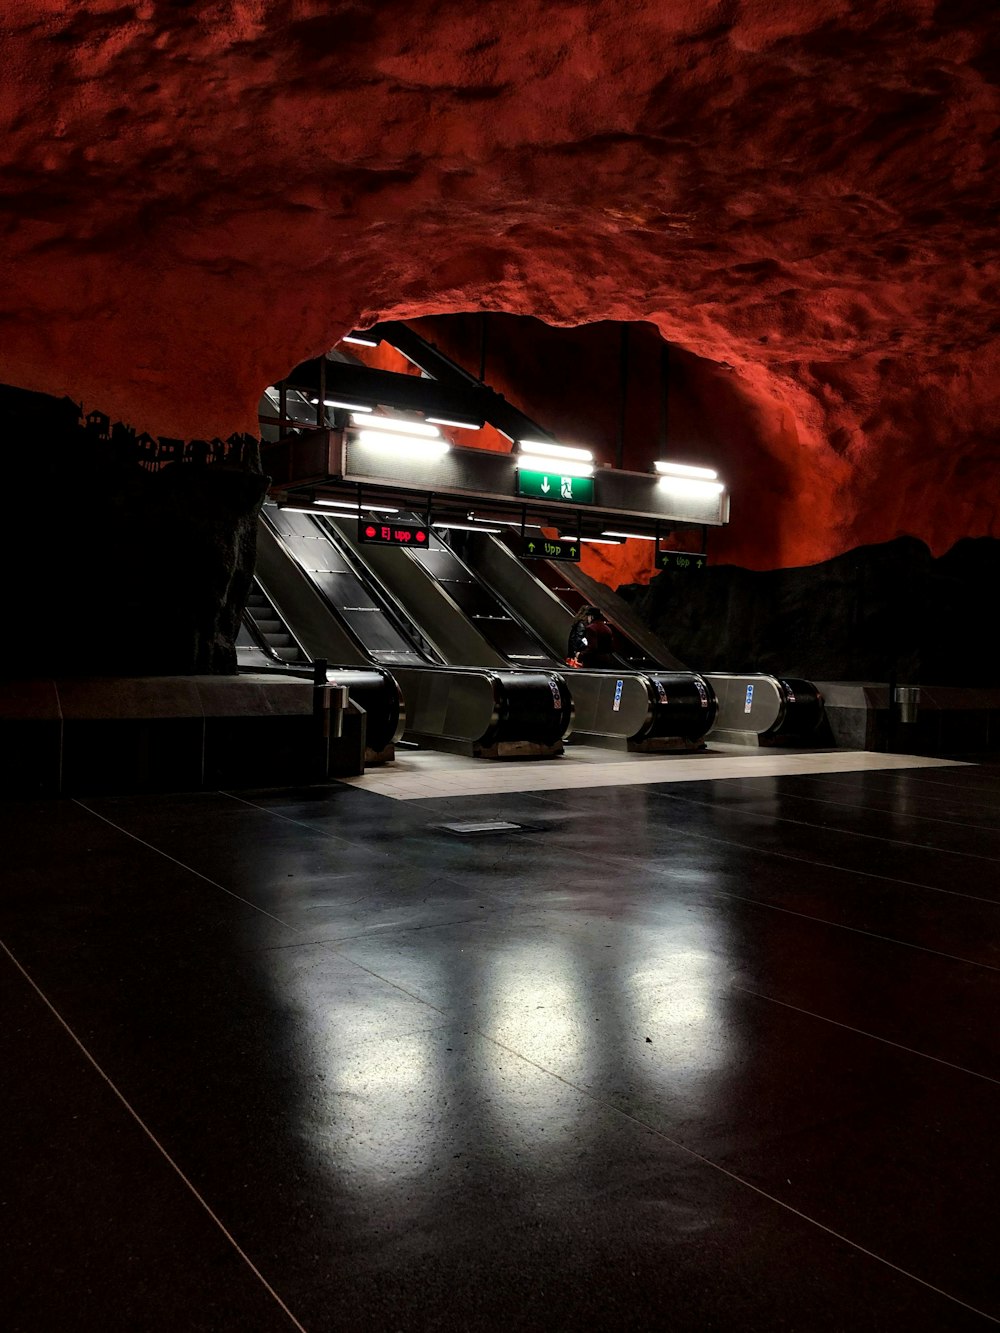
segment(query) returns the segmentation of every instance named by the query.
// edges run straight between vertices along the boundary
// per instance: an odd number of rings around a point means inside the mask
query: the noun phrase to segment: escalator
[[[595,710],[608,705],[619,713],[626,704],[625,681],[632,681],[631,690],[646,701],[644,723],[624,741],[629,749],[651,751],[699,746],[715,720],[716,707],[712,689],[694,672],[667,669],[615,625],[616,668],[597,672],[570,668],[568,674],[580,714],[586,696],[582,683],[586,677],[597,677],[591,688],[597,695],[588,740],[599,739],[593,733],[604,724],[604,744],[616,742],[607,727],[608,716]],[[590,603],[567,582],[563,565],[533,560],[529,567],[499,539],[487,533],[456,531],[451,540],[479,581],[505,600],[553,658],[565,652],[570,628],[578,608]],[[578,720],[578,733],[589,729]]]
[[[295,636],[261,583],[255,576],[236,643],[238,667],[242,671],[256,674],[272,672],[315,678],[314,661]],[[397,683],[388,671],[369,666],[352,668],[339,666],[325,671],[327,683],[346,686],[351,702],[364,712],[366,766],[394,759],[394,745],[402,733],[402,697]]]
[[[336,523],[322,516],[266,507],[258,532],[258,573],[265,588],[307,654],[358,667],[375,666],[388,670],[399,684],[405,703],[405,737],[426,745],[484,758],[551,757],[562,753],[562,739],[572,718],[572,698],[561,677],[554,669],[513,670],[500,657],[456,664],[436,637],[438,627],[412,615],[355,554],[344,530],[357,522]]]
[[[359,543],[352,523],[324,520],[415,621],[432,629],[441,652],[452,663],[492,662],[529,670],[560,671],[570,679],[575,709],[573,739],[615,748],[654,751],[689,747],[699,744],[712,719],[711,693],[689,673],[667,688],[668,673],[638,673],[625,664],[606,670],[586,668],[568,671],[557,647],[545,639],[510,589],[469,566],[452,546],[432,535],[427,550],[402,549]]]
[[[615,633],[617,649],[624,664],[660,679],[669,696],[678,690],[693,704],[689,690],[708,687],[710,714],[706,730],[714,741],[745,745],[814,744],[823,718],[823,697],[812,682],[796,678],[780,678],[763,673],[707,673],[700,675],[685,671],[669,649],[635,615],[621,598],[572,564],[534,560],[530,571],[506,545],[486,534],[469,533],[466,545],[467,557],[494,586],[508,589],[530,624],[546,627],[549,642],[565,642],[573,617],[583,605],[595,605],[602,611]]]
[[[757,673],[738,674],[710,673],[695,678],[709,685],[717,697],[718,708],[712,738],[743,744],[815,743],[823,717],[823,697],[812,682]],[[573,615],[585,603],[598,606],[617,634],[622,660],[634,670],[684,672],[685,667],[609,588],[586,575],[577,565],[562,564],[548,569],[539,561],[538,576]],[[481,395],[485,387],[437,347],[404,323],[391,322],[378,326],[376,332],[437,382],[458,389],[477,388]],[[485,419],[515,440],[548,434],[499,394],[490,394]],[[573,689],[576,678],[575,672],[569,679]],[[558,645],[561,658],[565,640]]]

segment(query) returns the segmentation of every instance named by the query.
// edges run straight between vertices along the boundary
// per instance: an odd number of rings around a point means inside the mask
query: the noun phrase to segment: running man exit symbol
[[[594,477],[578,477],[527,469],[516,468],[516,492],[519,496],[539,499],[569,501],[576,505],[589,505],[595,502]]]

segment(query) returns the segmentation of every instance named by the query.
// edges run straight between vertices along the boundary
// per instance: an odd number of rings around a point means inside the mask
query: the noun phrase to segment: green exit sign
[[[662,570],[689,571],[697,571],[703,569],[707,563],[707,556],[703,553],[690,553],[672,550],[662,550],[656,552],[656,566]]]
[[[548,539],[541,537],[523,537],[520,542],[520,556],[526,559],[545,559],[557,561],[580,562],[580,544],[576,541],[561,541]]]
[[[543,500],[553,500],[567,502],[579,505],[594,504],[594,481],[592,477],[565,476],[556,471],[548,472],[517,469],[517,496]]]

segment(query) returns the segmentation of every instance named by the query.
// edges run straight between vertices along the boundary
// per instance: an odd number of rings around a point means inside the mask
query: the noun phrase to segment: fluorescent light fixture
[[[360,430],[357,438],[360,443],[370,449],[403,458],[432,458],[441,456],[451,450],[448,442],[439,438],[434,439],[418,438],[408,435],[391,433],[381,430]]]
[[[584,543],[593,544],[622,545],[622,540],[609,537],[583,537],[579,540]]]
[[[280,512],[289,512],[307,514],[320,517],[330,516],[335,517],[326,511],[314,508],[309,508],[302,506],[281,503],[277,506]]]
[[[666,461],[656,461],[653,465],[656,472],[663,475],[709,480],[716,480],[718,476],[717,470]]]
[[[378,347],[380,340],[365,331],[354,330],[343,337],[341,341],[345,343],[371,347]]]
[[[353,516],[357,516],[361,512],[394,514],[400,512],[398,508],[388,507],[380,505],[366,505],[362,508],[349,502],[327,499],[317,497],[314,504],[330,507],[335,507]]]
[[[435,427],[422,422],[414,421],[402,418],[372,416],[363,417],[360,421],[351,420],[353,425],[363,427],[365,432],[374,431],[382,431],[399,435],[410,435],[433,439],[440,439],[440,433]]]
[[[442,520],[433,522],[432,527],[436,529],[446,529],[501,534],[503,529],[499,527],[471,522],[453,522]]]
[[[709,481],[670,476],[660,476],[658,486],[667,491],[677,494],[698,497],[709,497],[721,494],[725,488],[723,483],[718,481]]]
[[[601,536],[611,538],[638,539],[652,541],[656,541],[655,535],[646,533],[641,533],[630,531],[604,530]]]
[[[560,445],[550,441],[530,439],[518,441],[521,452],[560,459],[566,459],[593,463],[593,451],[577,447]]]
[[[477,430],[482,429],[483,421],[475,421],[445,418],[434,416],[428,416],[426,419],[428,423],[459,429]]]
[[[343,409],[357,413],[371,413],[373,410],[371,406],[340,400],[324,398],[323,402],[325,406]],[[318,405],[319,399],[313,398],[308,401],[314,406]]]
[[[518,454],[516,461],[516,467],[520,470],[534,470],[555,475],[586,477],[592,476],[594,471],[593,464],[568,460],[563,460],[525,454]]]

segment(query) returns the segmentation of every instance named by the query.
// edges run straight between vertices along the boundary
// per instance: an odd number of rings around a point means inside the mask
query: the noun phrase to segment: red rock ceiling
[[[0,380],[76,397],[163,433],[199,435],[252,428],[260,388],[358,323],[482,309],[534,316],[558,326],[602,320],[648,321],[688,359],[691,400],[736,495],[729,554],[751,565],[802,563],[908,530],[941,550],[962,534],[1000,534],[997,202],[1000,108],[994,0],[681,0],[623,3],[269,0],[215,3],[7,0],[2,47],[0,185],[5,204]]]

